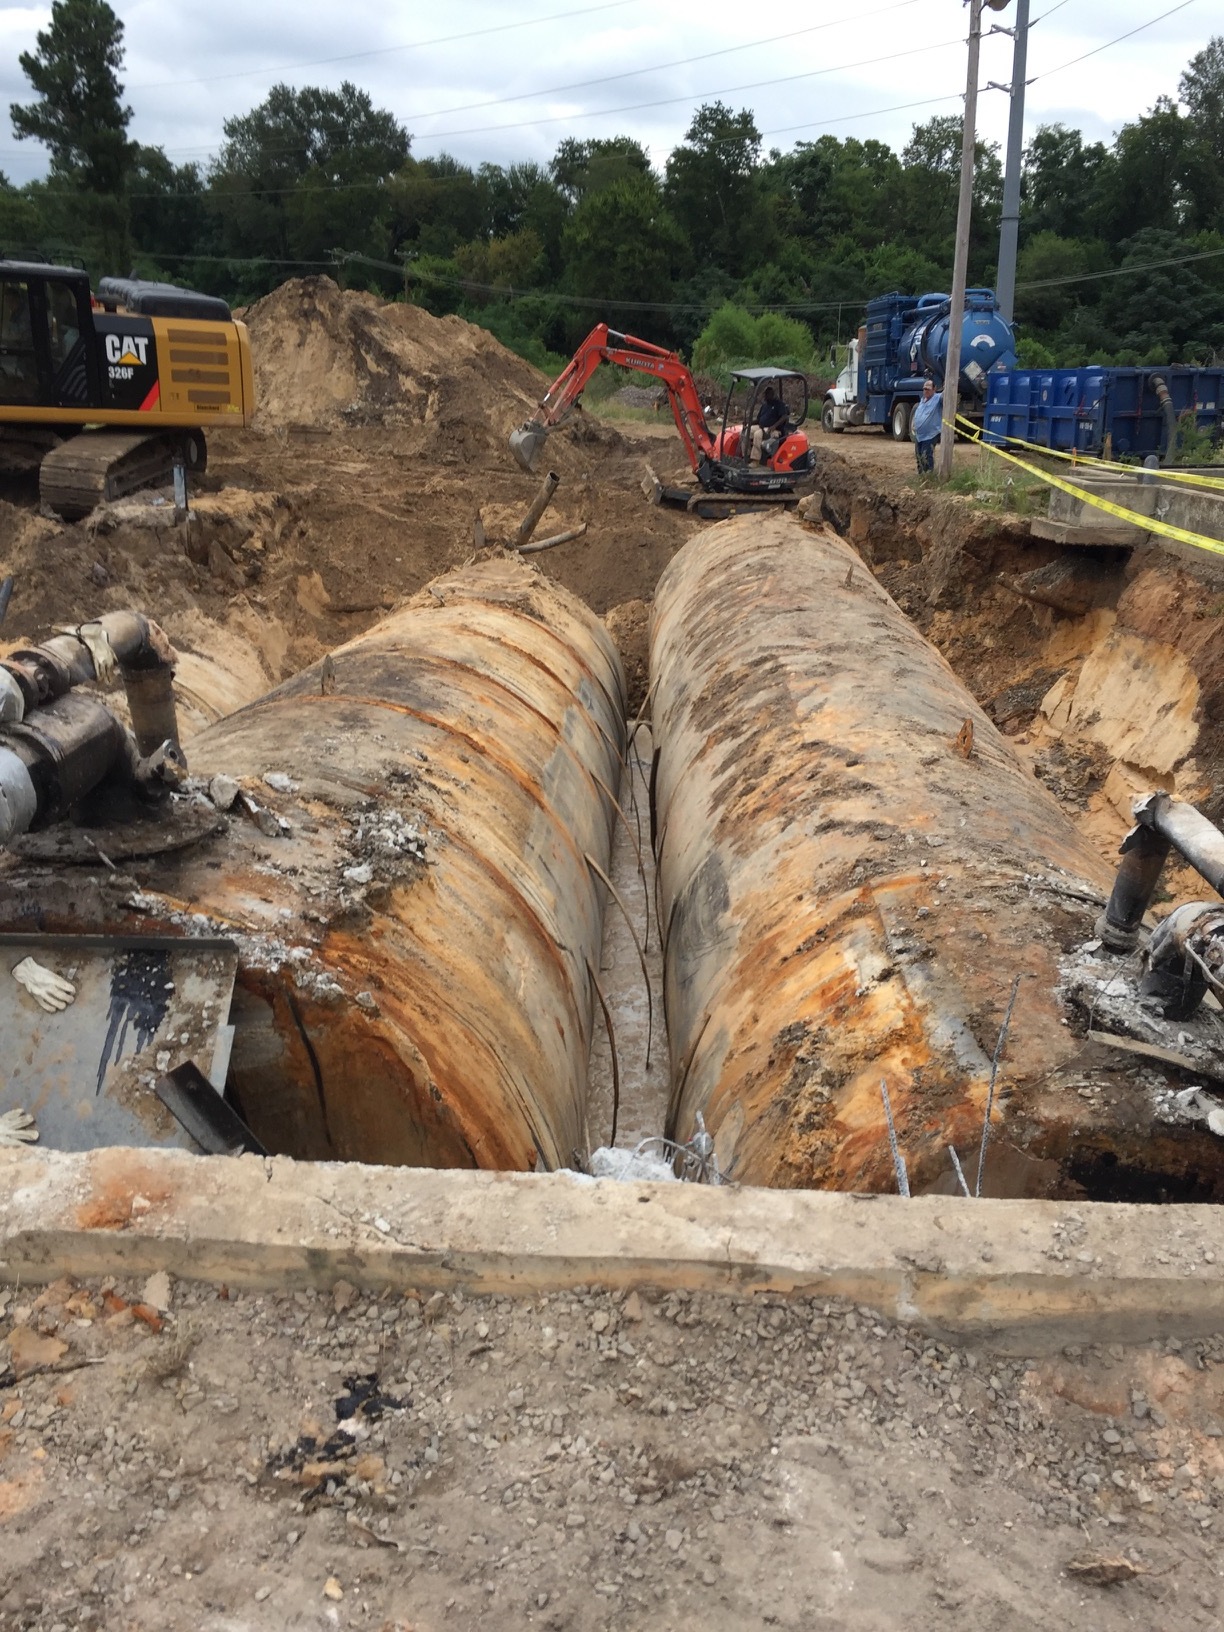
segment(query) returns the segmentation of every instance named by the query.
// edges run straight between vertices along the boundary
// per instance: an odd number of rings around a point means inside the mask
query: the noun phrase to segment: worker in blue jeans
[[[933,381],[929,377],[924,380],[921,399],[913,413],[911,424],[911,433],[915,443],[918,474],[934,473],[934,448],[940,436],[943,413],[942,392],[935,392]]]

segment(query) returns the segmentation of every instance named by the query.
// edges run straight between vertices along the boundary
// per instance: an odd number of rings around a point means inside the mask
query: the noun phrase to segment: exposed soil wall
[[[1107,850],[1117,843],[1135,794],[1160,785],[1198,803],[1218,820],[1224,816],[1224,573],[1206,561],[1194,569],[1160,547],[1072,549],[1029,537],[1026,520],[985,510],[967,498],[914,488],[820,448],[814,513],[831,522],[856,548],[897,600],[942,651],[998,724],[1032,754],[1034,769],[1066,801],[1079,806]]]

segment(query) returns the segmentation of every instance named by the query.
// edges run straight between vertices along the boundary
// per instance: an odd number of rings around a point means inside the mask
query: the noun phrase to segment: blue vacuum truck
[[[821,424],[828,433],[864,425],[884,426],[898,442],[909,439],[911,417],[928,373],[939,389],[943,389],[951,304],[947,294],[930,293],[917,296],[891,292],[868,302],[866,322],[847,346],[839,376],[824,398]],[[967,289],[962,326],[959,408],[962,415],[981,424],[990,374],[1016,366],[1014,329],[1001,313],[992,288]],[[831,360],[839,361],[836,347]]]

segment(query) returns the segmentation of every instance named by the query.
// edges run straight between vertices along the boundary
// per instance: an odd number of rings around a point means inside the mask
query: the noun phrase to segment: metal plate
[[[107,1145],[172,1146],[195,1150],[197,1146],[157,1097],[153,1086],[163,1073],[190,1059],[197,1062],[217,1088],[230,1042],[229,1011],[238,962],[238,948],[229,940],[155,937],[0,935],[0,1112],[22,1107],[33,1115],[44,1147],[81,1151]],[[46,1013],[12,976],[13,967],[28,956],[74,983],[77,996],[62,1012]]]

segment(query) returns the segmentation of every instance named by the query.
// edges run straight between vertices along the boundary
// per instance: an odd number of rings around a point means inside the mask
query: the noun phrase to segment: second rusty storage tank
[[[748,1183],[856,1189],[892,1188],[895,1183],[880,1086],[884,1078],[915,1183],[949,1174],[948,1142],[977,1149],[994,1047],[1014,976],[1022,975],[1001,1086],[1009,1129],[1043,1155],[1065,1148],[1087,1107],[1063,1088],[1060,1075],[1082,1051],[1058,994],[1060,935],[1085,941],[1112,874],[850,547],[793,519],[742,518],[703,532],[673,560],[658,586],[651,627],[656,832],[673,1089],[668,1131],[687,1140],[701,1111],[730,1176]]]
[[[618,653],[599,619],[571,595],[519,560],[503,556],[449,574],[326,660],[197,735],[189,745],[191,771],[224,807],[240,787],[223,832],[172,849],[153,838],[139,867],[141,889],[118,905],[87,901],[67,876],[31,877],[9,903],[21,926],[230,936],[239,948],[230,1084],[251,1127],[269,1149],[303,1158],[506,1169],[567,1166],[586,1151],[585,1088],[603,915],[603,891],[587,858],[607,872],[624,740],[624,683]]]

